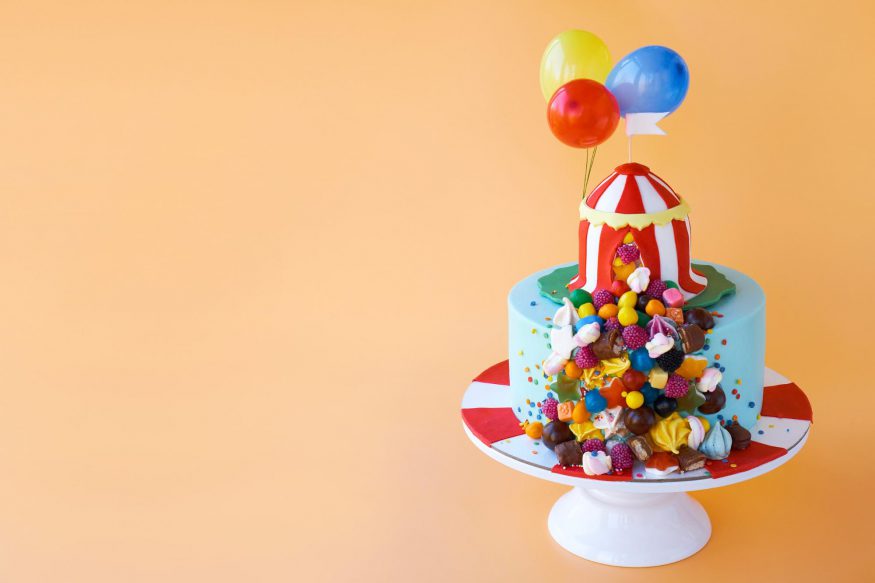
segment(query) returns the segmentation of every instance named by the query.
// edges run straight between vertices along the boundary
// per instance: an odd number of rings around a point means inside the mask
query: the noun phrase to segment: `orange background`
[[[875,14],[869,2],[443,2],[131,2],[6,4],[0,13],[0,323],[0,580],[14,582],[571,580],[592,577],[626,580],[742,580],[754,568],[759,580],[861,580],[874,569],[871,498],[874,390],[865,368],[872,360],[872,187],[873,91],[871,23]],[[481,455],[462,433],[458,407],[470,377],[506,356],[506,295],[513,283],[535,270],[573,259],[584,154],[561,145],[548,132],[537,72],[542,48],[555,33],[573,26],[594,31],[606,41],[615,59],[644,44],[661,43],[677,49],[691,66],[691,91],[681,109],[662,124],[669,136],[637,138],[634,157],[665,177],[694,206],[695,256],[739,268],[759,281],[769,296],[767,362],[808,391],[817,421],[807,447],[792,463],[753,482],[693,495],[706,505],[715,527],[706,549],[679,565],[642,571],[611,569],[574,558],[546,534],[546,513],[565,488],[514,473]],[[626,157],[620,132],[598,152],[594,182]]]

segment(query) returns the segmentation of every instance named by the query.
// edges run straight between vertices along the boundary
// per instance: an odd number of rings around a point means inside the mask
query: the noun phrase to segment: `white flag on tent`
[[[638,135],[666,135],[665,131],[658,127],[657,123],[669,114],[669,112],[663,112],[661,113],[627,113],[625,117],[626,121],[626,132],[627,136]]]

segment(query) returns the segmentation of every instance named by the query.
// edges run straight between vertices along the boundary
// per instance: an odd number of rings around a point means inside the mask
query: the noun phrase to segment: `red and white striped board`
[[[799,448],[806,437],[813,421],[812,409],[807,397],[797,385],[771,370],[766,370],[762,410],[756,426],[752,429],[752,443],[745,451],[732,451],[726,460],[709,461],[704,469],[691,472],[671,474],[662,478],[648,477],[639,461],[630,471],[602,476],[586,476],[580,467],[563,467],[558,465],[556,455],[539,440],[533,440],[525,435],[511,406],[508,362],[504,361],[489,368],[475,378],[463,396],[461,413],[463,421],[470,434],[498,455],[490,455],[517,467],[525,466],[583,480],[659,483],[716,479],[739,475],[774,462]]]

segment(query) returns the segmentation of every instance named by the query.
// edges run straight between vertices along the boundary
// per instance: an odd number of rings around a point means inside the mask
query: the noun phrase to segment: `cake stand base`
[[[703,507],[686,493],[661,493],[655,494],[616,492],[588,488],[574,487],[554,504],[548,518],[548,528],[552,536],[563,548],[576,555],[592,561],[614,566],[635,567],[652,567],[677,562],[694,554],[705,546],[711,536],[711,523]]]

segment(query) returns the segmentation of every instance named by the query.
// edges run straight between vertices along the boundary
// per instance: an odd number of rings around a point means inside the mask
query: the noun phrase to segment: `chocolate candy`
[[[740,451],[748,448],[751,441],[751,433],[746,429],[737,423],[734,423],[726,428],[732,439],[732,449]]]
[[[711,313],[707,309],[696,307],[685,312],[684,317],[684,322],[687,324],[695,324],[704,330],[708,330],[714,328],[714,319]]]
[[[705,333],[702,328],[695,324],[686,324],[678,330],[684,352],[688,354],[701,350],[705,344]]]
[[[653,300],[653,297],[646,294],[640,294],[637,298],[636,306],[635,306],[637,310],[642,312],[646,312],[646,308],[649,302]]]
[[[553,421],[544,427],[542,435],[542,441],[549,449],[554,450],[556,446],[561,443],[575,439],[575,436],[566,423],[559,421]]]
[[[677,400],[673,398],[667,397],[664,395],[660,395],[655,401],[653,407],[654,411],[661,417],[666,418],[670,416],[678,407]]]
[[[582,450],[580,444],[573,440],[563,442],[556,445],[554,450],[556,454],[559,464],[563,466],[579,466],[582,462]]]
[[[653,453],[652,447],[644,436],[635,436],[628,439],[626,443],[630,448],[637,459],[643,462],[650,458]]]
[[[722,410],[726,402],[726,396],[719,384],[713,391],[704,394],[705,400],[704,404],[700,405],[698,409],[702,414],[713,414]]]
[[[598,339],[591,345],[594,354],[600,360],[606,360],[619,357],[623,353],[624,345],[620,331],[616,328],[602,333]]]
[[[647,406],[642,406],[636,409],[627,409],[624,415],[623,422],[628,430],[637,435],[643,435],[652,427],[656,420],[653,409]]]
[[[703,468],[706,460],[706,456],[700,452],[686,445],[682,445],[679,449],[678,456],[677,454],[679,467],[681,472],[690,471]]]

